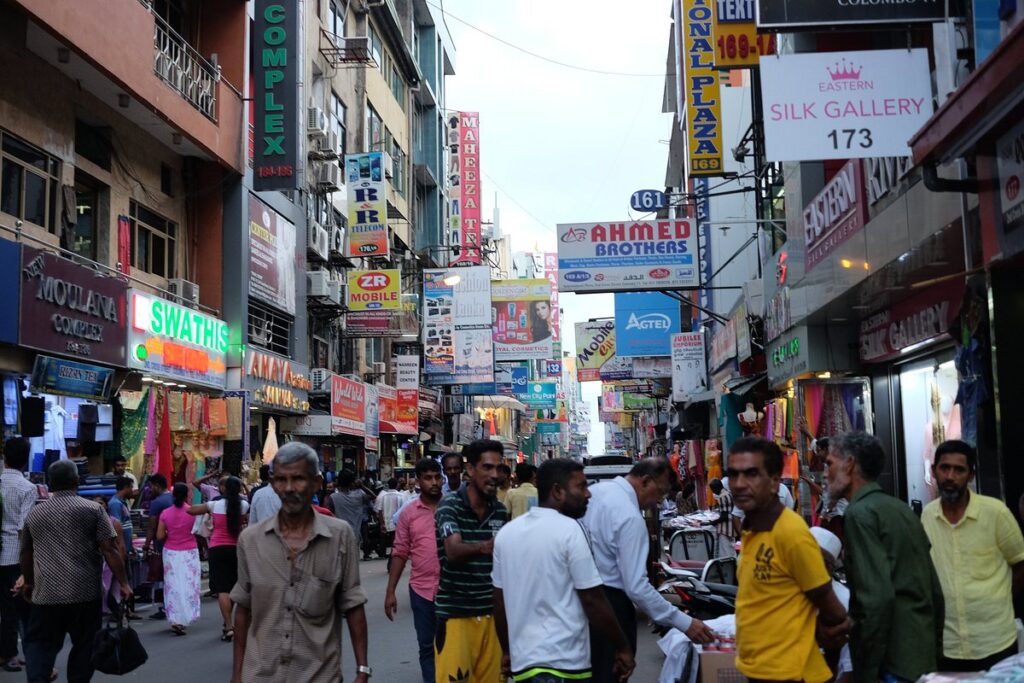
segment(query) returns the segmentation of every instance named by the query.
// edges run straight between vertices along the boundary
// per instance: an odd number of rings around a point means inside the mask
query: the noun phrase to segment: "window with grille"
[[[248,330],[248,341],[252,344],[283,356],[289,356],[294,320],[290,317],[279,313],[269,308],[250,298],[249,303]]]
[[[366,129],[367,137],[367,151],[386,151],[384,144],[384,139],[385,131],[381,117],[373,107],[368,104],[367,109],[367,125]]]
[[[0,211],[45,229],[52,233],[57,232],[57,197],[60,184],[60,162],[54,157],[5,131],[0,131]]]
[[[331,124],[333,132],[335,132],[338,140],[338,147],[337,152],[340,157],[344,157],[346,150],[347,126],[347,108],[341,99],[336,93],[331,92]]]
[[[129,217],[131,233],[131,266],[147,273],[168,279],[177,277],[177,258],[178,228],[177,224],[149,209],[132,199],[129,208]]]

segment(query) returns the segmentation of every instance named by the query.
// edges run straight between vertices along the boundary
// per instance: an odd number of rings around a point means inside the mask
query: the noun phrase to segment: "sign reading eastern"
[[[298,81],[299,13],[297,0],[255,0],[253,36],[254,106],[254,130],[253,187],[257,191],[295,189],[298,185],[299,134],[298,117],[302,113],[298,104]]]

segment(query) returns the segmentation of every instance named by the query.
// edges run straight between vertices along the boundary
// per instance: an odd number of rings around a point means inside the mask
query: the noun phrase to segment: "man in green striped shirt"
[[[490,440],[477,440],[463,448],[469,480],[456,491],[446,496],[439,505],[435,516],[438,551],[441,571],[439,588],[436,597],[435,671],[437,683],[469,683],[499,681],[502,653],[493,618],[492,555],[495,535],[508,520],[508,511],[496,498],[499,465],[503,455],[503,444]]]

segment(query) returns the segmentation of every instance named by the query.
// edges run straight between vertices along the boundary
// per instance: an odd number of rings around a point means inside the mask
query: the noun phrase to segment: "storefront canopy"
[[[478,407],[489,408],[501,408],[522,411],[526,411],[528,407],[521,402],[511,397],[496,395],[490,396],[478,396],[474,397],[477,402]]]

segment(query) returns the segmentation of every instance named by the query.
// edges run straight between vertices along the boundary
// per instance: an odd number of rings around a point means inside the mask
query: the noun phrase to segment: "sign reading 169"
[[[855,146],[866,149],[871,148],[873,144],[872,131],[866,127],[859,129],[834,129],[827,134],[832,143],[833,149],[851,149]]]
[[[722,169],[721,159],[715,158],[691,158],[690,163],[691,171],[699,171],[710,172],[723,170]]]

